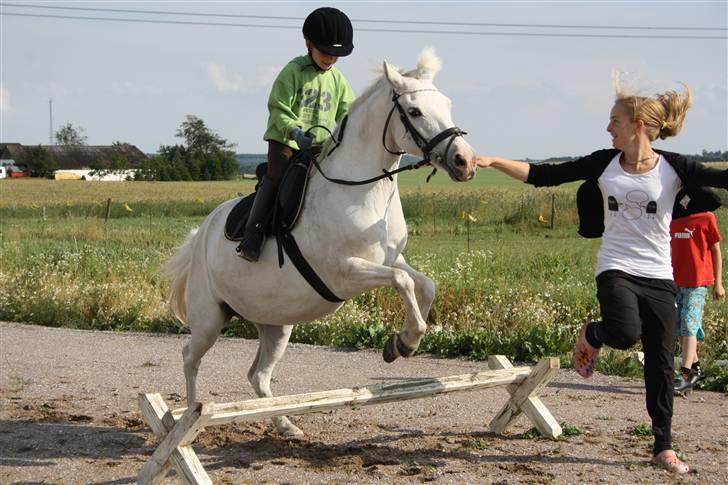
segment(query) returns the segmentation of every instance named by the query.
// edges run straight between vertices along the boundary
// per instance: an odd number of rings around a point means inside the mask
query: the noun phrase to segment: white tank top
[[[598,180],[603,197],[605,225],[601,246],[598,255],[596,275],[608,270],[620,270],[634,276],[672,280],[673,276],[671,261],[670,234],[669,230],[675,198],[682,185],[678,175],[661,155],[654,167],[648,172],[640,174],[632,174],[625,171],[619,163],[620,152],[608,165]]]

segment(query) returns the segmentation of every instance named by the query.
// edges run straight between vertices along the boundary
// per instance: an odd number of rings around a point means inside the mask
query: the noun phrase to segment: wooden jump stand
[[[139,394],[139,407],[146,421],[161,442],[138,474],[138,484],[160,483],[173,467],[181,481],[187,484],[213,484],[191,446],[194,440],[206,427],[236,422],[257,420],[282,415],[296,415],[348,407],[357,408],[362,406],[430,397],[438,394],[503,386],[508,390],[511,397],[491,421],[489,427],[492,432],[501,433],[522,413],[526,414],[542,435],[555,439],[562,434],[562,429],[538,396],[547,383],[559,372],[559,358],[544,358],[535,367],[513,367],[505,356],[489,356],[489,370],[480,372],[440,378],[414,378],[391,383],[268,398],[260,398],[228,403],[201,402],[192,407],[170,410],[159,393]]]

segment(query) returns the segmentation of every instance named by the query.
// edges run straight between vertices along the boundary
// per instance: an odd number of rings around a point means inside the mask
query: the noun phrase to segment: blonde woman
[[[596,271],[597,297],[600,304],[601,320],[587,323],[582,327],[573,355],[575,370],[584,377],[591,377],[601,347],[605,345],[619,349],[627,349],[641,341],[645,357],[644,373],[647,410],[651,418],[654,441],[652,463],[678,474],[688,473],[689,467],[672,451],[671,422],[673,410],[673,365],[676,318],[675,301],[676,290],[671,263],[670,225],[674,203],[687,203],[689,198],[676,201],[677,194],[684,187],[688,194],[705,186],[728,188],[728,170],[709,169],[678,154],[655,150],[652,145],[655,140],[678,135],[693,97],[688,86],[683,93],[671,91],[655,96],[639,96],[621,92],[619,86],[607,127],[614,149],[600,150],[572,162],[535,165],[492,156],[478,156],[479,167],[493,167],[517,179],[536,186],[551,186],[578,180],[587,180],[577,197],[580,217],[580,233],[589,237],[602,236]]]

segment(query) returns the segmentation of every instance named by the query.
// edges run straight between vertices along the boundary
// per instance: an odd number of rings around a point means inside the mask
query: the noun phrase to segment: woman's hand
[[[476,155],[476,162],[477,166],[481,168],[485,168],[490,167],[494,160],[494,157],[483,155]]]

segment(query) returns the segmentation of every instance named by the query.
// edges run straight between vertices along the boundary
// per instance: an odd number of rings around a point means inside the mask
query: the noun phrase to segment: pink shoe
[[[583,378],[590,378],[594,371],[596,360],[601,350],[590,345],[586,339],[585,333],[588,323],[587,323],[582,326],[579,338],[576,343],[573,353],[573,364],[575,369]]]
[[[651,463],[656,466],[663,468],[668,471],[677,474],[685,474],[689,472],[689,468],[688,465],[679,459],[673,450],[664,450],[652,458]]]

